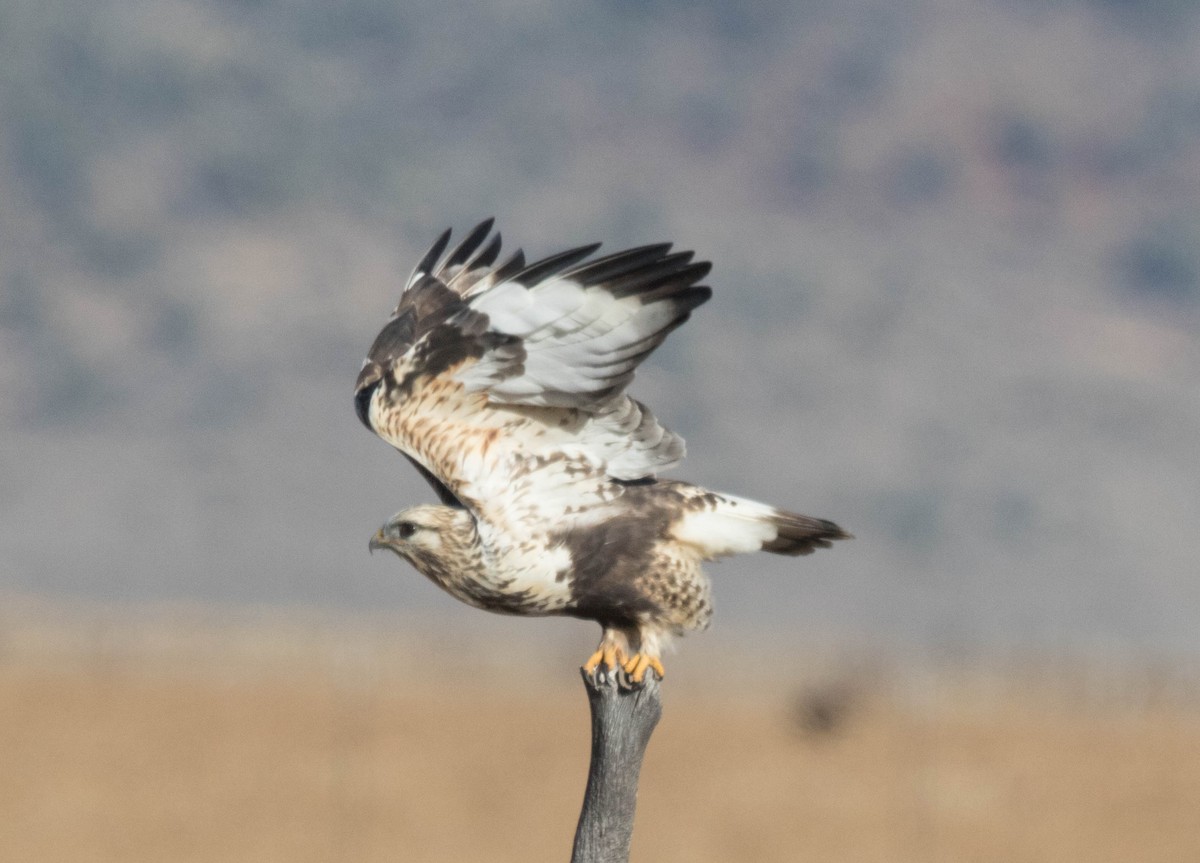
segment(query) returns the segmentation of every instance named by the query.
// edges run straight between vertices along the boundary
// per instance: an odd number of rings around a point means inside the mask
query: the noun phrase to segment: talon
[[[583,664],[583,671],[589,675],[594,675],[596,670],[603,660],[603,650],[598,650]]]
[[[621,649],[615,645],[609,644],[604,644],[586,661],[582,670],[589,675],[594,675],[598,667],[602,665],[611,672],[620,667],[624,667],[627,661],[627,657]]]
[[[638,653],[624,663],[623,669],[633,683],[639,684],[643,683],[647,669],[653,669],[660,680],[665,678],[665,671],[661,662],[658,658],[644,654]]]

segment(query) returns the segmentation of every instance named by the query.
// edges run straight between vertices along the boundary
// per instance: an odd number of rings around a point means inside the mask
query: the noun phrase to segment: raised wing
[[[507,344],[485,352],[476,363],[461,373],[460,378],[471,390],[486,390],[491,401],[499,403],[591,409],[628,387],[637,366],[712,293],[708,288],[694,285],[711,269],[709,263],[691,263],[692,252],[669,254],[669,244],[637,248],[558,272],[558,261],[572,262],[596,247],[584,247],[535,265],[507,280],[472,295],[469,302],[471,312],[488,316],[490,331],[519,338],[520,351]]]
[[[589,261],[597,245],[576,248],[527,265],[520,251],[496,267],[501,240],[488,219],[448,254],[449,232],[443,234],[416,267],[391,318],[374,342],[357,384],[356,405],[361,421],[413,458],[456,494],[465,470],[461,455],[421,453],[416,432],[449,434],[451,425],[460,438],[458,449],[486,433],[487,445],[524,458],[561,452],[617,479],[638,479],[671,467],[683,457],[683,440],[661,426],[644,406],[623,394],[639,364],[711,294],[710,288],[696,285],[710,270],[708,262],[693,263],[691,252],[671,253],[669,244],[645,246]]]

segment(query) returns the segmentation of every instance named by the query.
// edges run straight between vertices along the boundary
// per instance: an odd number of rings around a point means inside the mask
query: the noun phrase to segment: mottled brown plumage
[[[447,231],[415,270],[392,317],[376,339],[356,385],[356,407],[362,422],[406,455],[434,487],[443,505],[413,507],[394,516],[372,539],[372,548],[390,548],[454,596],[474,606],[498,612],[531,615],[561,614],[596,620],[605,629],[600,648],[588,665],[623,663],[636,681],[651,667],[661,674],[660,654],[670,636],[707,627],[712,611],[709,584],[700,563],[726,555],[760,549],[781,554],[804,554],[849,535],[832,523],[655,476],[683,458],[683,440],[660,425],[646,408],[623,393],[639,363],[711,293],[695,284],[710,268],[662,243],[588,261],[596,246],[574,249],[527,266],[521,253],[494,267],[500,247],[488,221],[447,255]]]

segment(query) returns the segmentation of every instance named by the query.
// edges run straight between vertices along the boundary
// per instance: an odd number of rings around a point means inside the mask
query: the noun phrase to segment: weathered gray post
[[[584,672],[583,677],[590,705],[592,725],[591,759],[584,800],[575,838],[571,863],[626,863],[629,858],[640,770],[647,745],[661,715],[661,699],[659,681],[652,672],[647,672],[645,684],[634,689],[620,686],[619,673],[604,672],[601,668],[594,677]]]

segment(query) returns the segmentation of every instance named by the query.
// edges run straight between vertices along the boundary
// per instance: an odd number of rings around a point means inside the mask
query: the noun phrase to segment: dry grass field
[[[298,626],[256,641],[246,633],[167,625],[142,629],[136,642],[115,640],[104,627],[80,638],[78,621],[57,628],[9,625],[0,657],[0,859],[18,861],[566,861],[587,769],[588,720],[582,686],[570,673],[523,675],[509,666],[426,656],[414,664],[409,646]],[[980,672],[899,676],[876,672],[757,682],[729,692],[702,687],[700,668],[679,658],[665,688],[665,712],[644,766],[633,858],[644,861],[1087,861],[1190,861],[1200,859],[1200,708],[1177,688],[1146,685],[1111,698],[1114,688],[1062,673],[1026,679]]]

